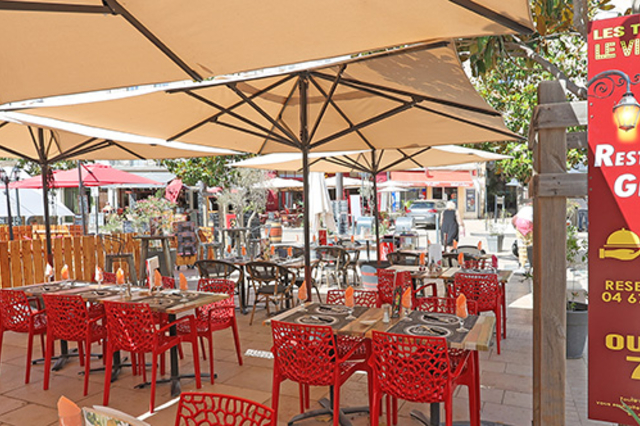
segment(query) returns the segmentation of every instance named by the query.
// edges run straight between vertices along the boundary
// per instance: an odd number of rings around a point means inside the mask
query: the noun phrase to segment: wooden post
[[[533,422],[534,426],[553,425],[565,425],[566,312],[566,195],[541,196],[535,192],[534,197],[534,228],[533,233],[534,307],[533,322],[534,332],[533,353],[534,369]],[[538,142],[535,146],[533,164],[535,174],[542,178],[549,173],[554,174],[566,172],[566,128],[561,124],[556,128],[539,129]],[[543,104],[566,102],[565,94],[559,82],[549,81],[541,83],[538,89],[538,103]]]

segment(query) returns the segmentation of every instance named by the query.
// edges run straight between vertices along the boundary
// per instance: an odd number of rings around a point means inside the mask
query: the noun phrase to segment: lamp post
[[[3,168],[0,168],[0,181],[4,183],[5,187],[5,191],[7,202],[7,214],[10,240],[14,240],[12,221],[11,206],[9,188],[10,177]]]
[[[22,226],[21,206],[20,204],[19,189],[15,188],[15,194],[18,224]],[[13,182],[18,182],[20,179],[20,174],[21,170],[17,163],[13,168],[11,173],[10,180]]]
[[[507,187],[511,187],[515,188],[515,208],[516,214],[518,211],[518,191],[521,185],[520,184],[518,180],[514,177],[506,184]]]
[[[631,90],[631,86],[639,83],[637,82],[632,82],[627,74],[618,70],[608,70],[598,74],[588,81],[587,88],[594,84],[594,96],[602,99],[611,96],[615,88],[626,84],[626,90],[621,99],[613,108],[613,112],[614,118],[619,129],[626,131],[634,129],[637,125],[640,114],[640,105],[635,98]],[[616,82],[613,78],[615,75],[620,79]]]

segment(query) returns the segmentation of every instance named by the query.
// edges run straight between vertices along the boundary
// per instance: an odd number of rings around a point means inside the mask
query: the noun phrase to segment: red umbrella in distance
[[[157,186],[161,186],[161,183],[132,173],[125,172],[103,164],[90,164],[81,166],[82,180],[82,186],[91,187],[122,184],[129,184]],[[78,168],[64,171],[58,171],[53,173],[53,180],[49,185],[53,188],[72,188],[80,186]],[[13,183],[10,187],[19,189],[28,188],[42,188],[42,176],[36,176],[34,177]]]

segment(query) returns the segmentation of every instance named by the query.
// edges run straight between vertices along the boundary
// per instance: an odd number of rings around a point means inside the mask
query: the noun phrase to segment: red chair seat
[[[44,337],[47,327],[45,311],[41,309],[33,309],[30,304],[29,300],[23,291],[8,289],[2,289],[0,292],[0,355],[1,353],[3,336],[5,331],[10,331],[28,334],[28,343],[26,365],[25,384],[29,384],[30,378],[31,365],[33,342],[33,336],[39,335],[44,357],[44,350],[45,346]],[[35,300],[39,308],[39,301]]]
[[[234,341],[236,349],[236,353],[239,365],[243,364],[240,346],[240,342],[235,313],[234,295],[236,283],[230,280],[214,278],[201,278],[198,283],[198,291],[202,291],[214,293],[228,294],[230,298],[201,307],[196,310],[195,325],[195,330],[201,341],[203,357],[206,361],[206,353],[202,339],[207,339],[209,348],[210,379],[212,384],[214,384],[213,332],[227,328],[231,328],[234,336]],[[191,324],[184,323],[178,325],[177,332],[179,336],[191,334]]]
[[[81,365],[84,364],[84,395],[88,395],[88,379],[90,371],[91,344],[106,339],[106,327],[98,322],[103,320],[104,316],[96,316],[92,316],[87,304],[80,295],[67,295],[45,294],[43,297],[48,318],[47,339],[47,347],[45,359],[45,374],[43,389],[48,390],[49,386],[51,366],[55,340],[75,341],[78,345],[80,354]]]

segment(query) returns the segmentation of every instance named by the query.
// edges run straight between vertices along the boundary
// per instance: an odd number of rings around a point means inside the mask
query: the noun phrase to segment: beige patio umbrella
[[[437,145],[513,140],[519,137],[506,128],[498,112],[491,108],[474,89],[461,66],[452,41],[437,41],[410,49],[362,57],[329,66],[246,80],[239,76],[233,81],[195,85],[191,88],[168,91],[108,101],[29,110],[33,114],[159,138],[259,153],[283,152],[302,152],[304,176],[304,199],[308,201],[308,154],[313,151],[336,151],[369,149],[420,148]],[[305,226],[306,264],[309,265],[309,218],[305,209],[304,222]]]
[[[391,192],[405,190],[395,187],[396,183],[389,187],[379,191],[376,178],[377,174],[382,172],[473,163],[488,162],[512,158],[508,156],[459,146],[434,146],[422,148],[396,149],[326,153],[309,153],[309,170],[313,172],[336,173],[353,171],[371,174],[373,183],[373,192],[376,198],[373,205],[376,240],[379,255],[379,232],[377,192]],[[298,153],[275,153],[251,158],[231,164],[235,167],[283,171],[301,171],[303,167],[302,154]]]
[[[3,62],[0,72],[0,103],[73,93],[190,79],[200,80],[214,76],[368,51],[441,38],[469,37],[531,31],[533,27],[527,0],[399,0],[391,2],[386,0],[353,1],[331,0],[304,2],[293,0],[272,0],[268,2],[192,0],[187,3],[173,0],[1,0],[0,5],[0,46]]]
[[[40,165],[42,172],[42,190],[46,236],[47,253],[51,258],[51,243],[48,202],[48,178],[51,164],[63,160],[86,159],[101,160],[160,159],[235,154],[233,151],[183,144],[169,144],[165,141],[142,137],[134,135],[118,134],[82,126],[72,125],[54,120],[17,113],[0,113],[0,157],[25,159]],[[101,137],[90,136],[101,132]],[[117,140],[116,135],[122,140]]]

